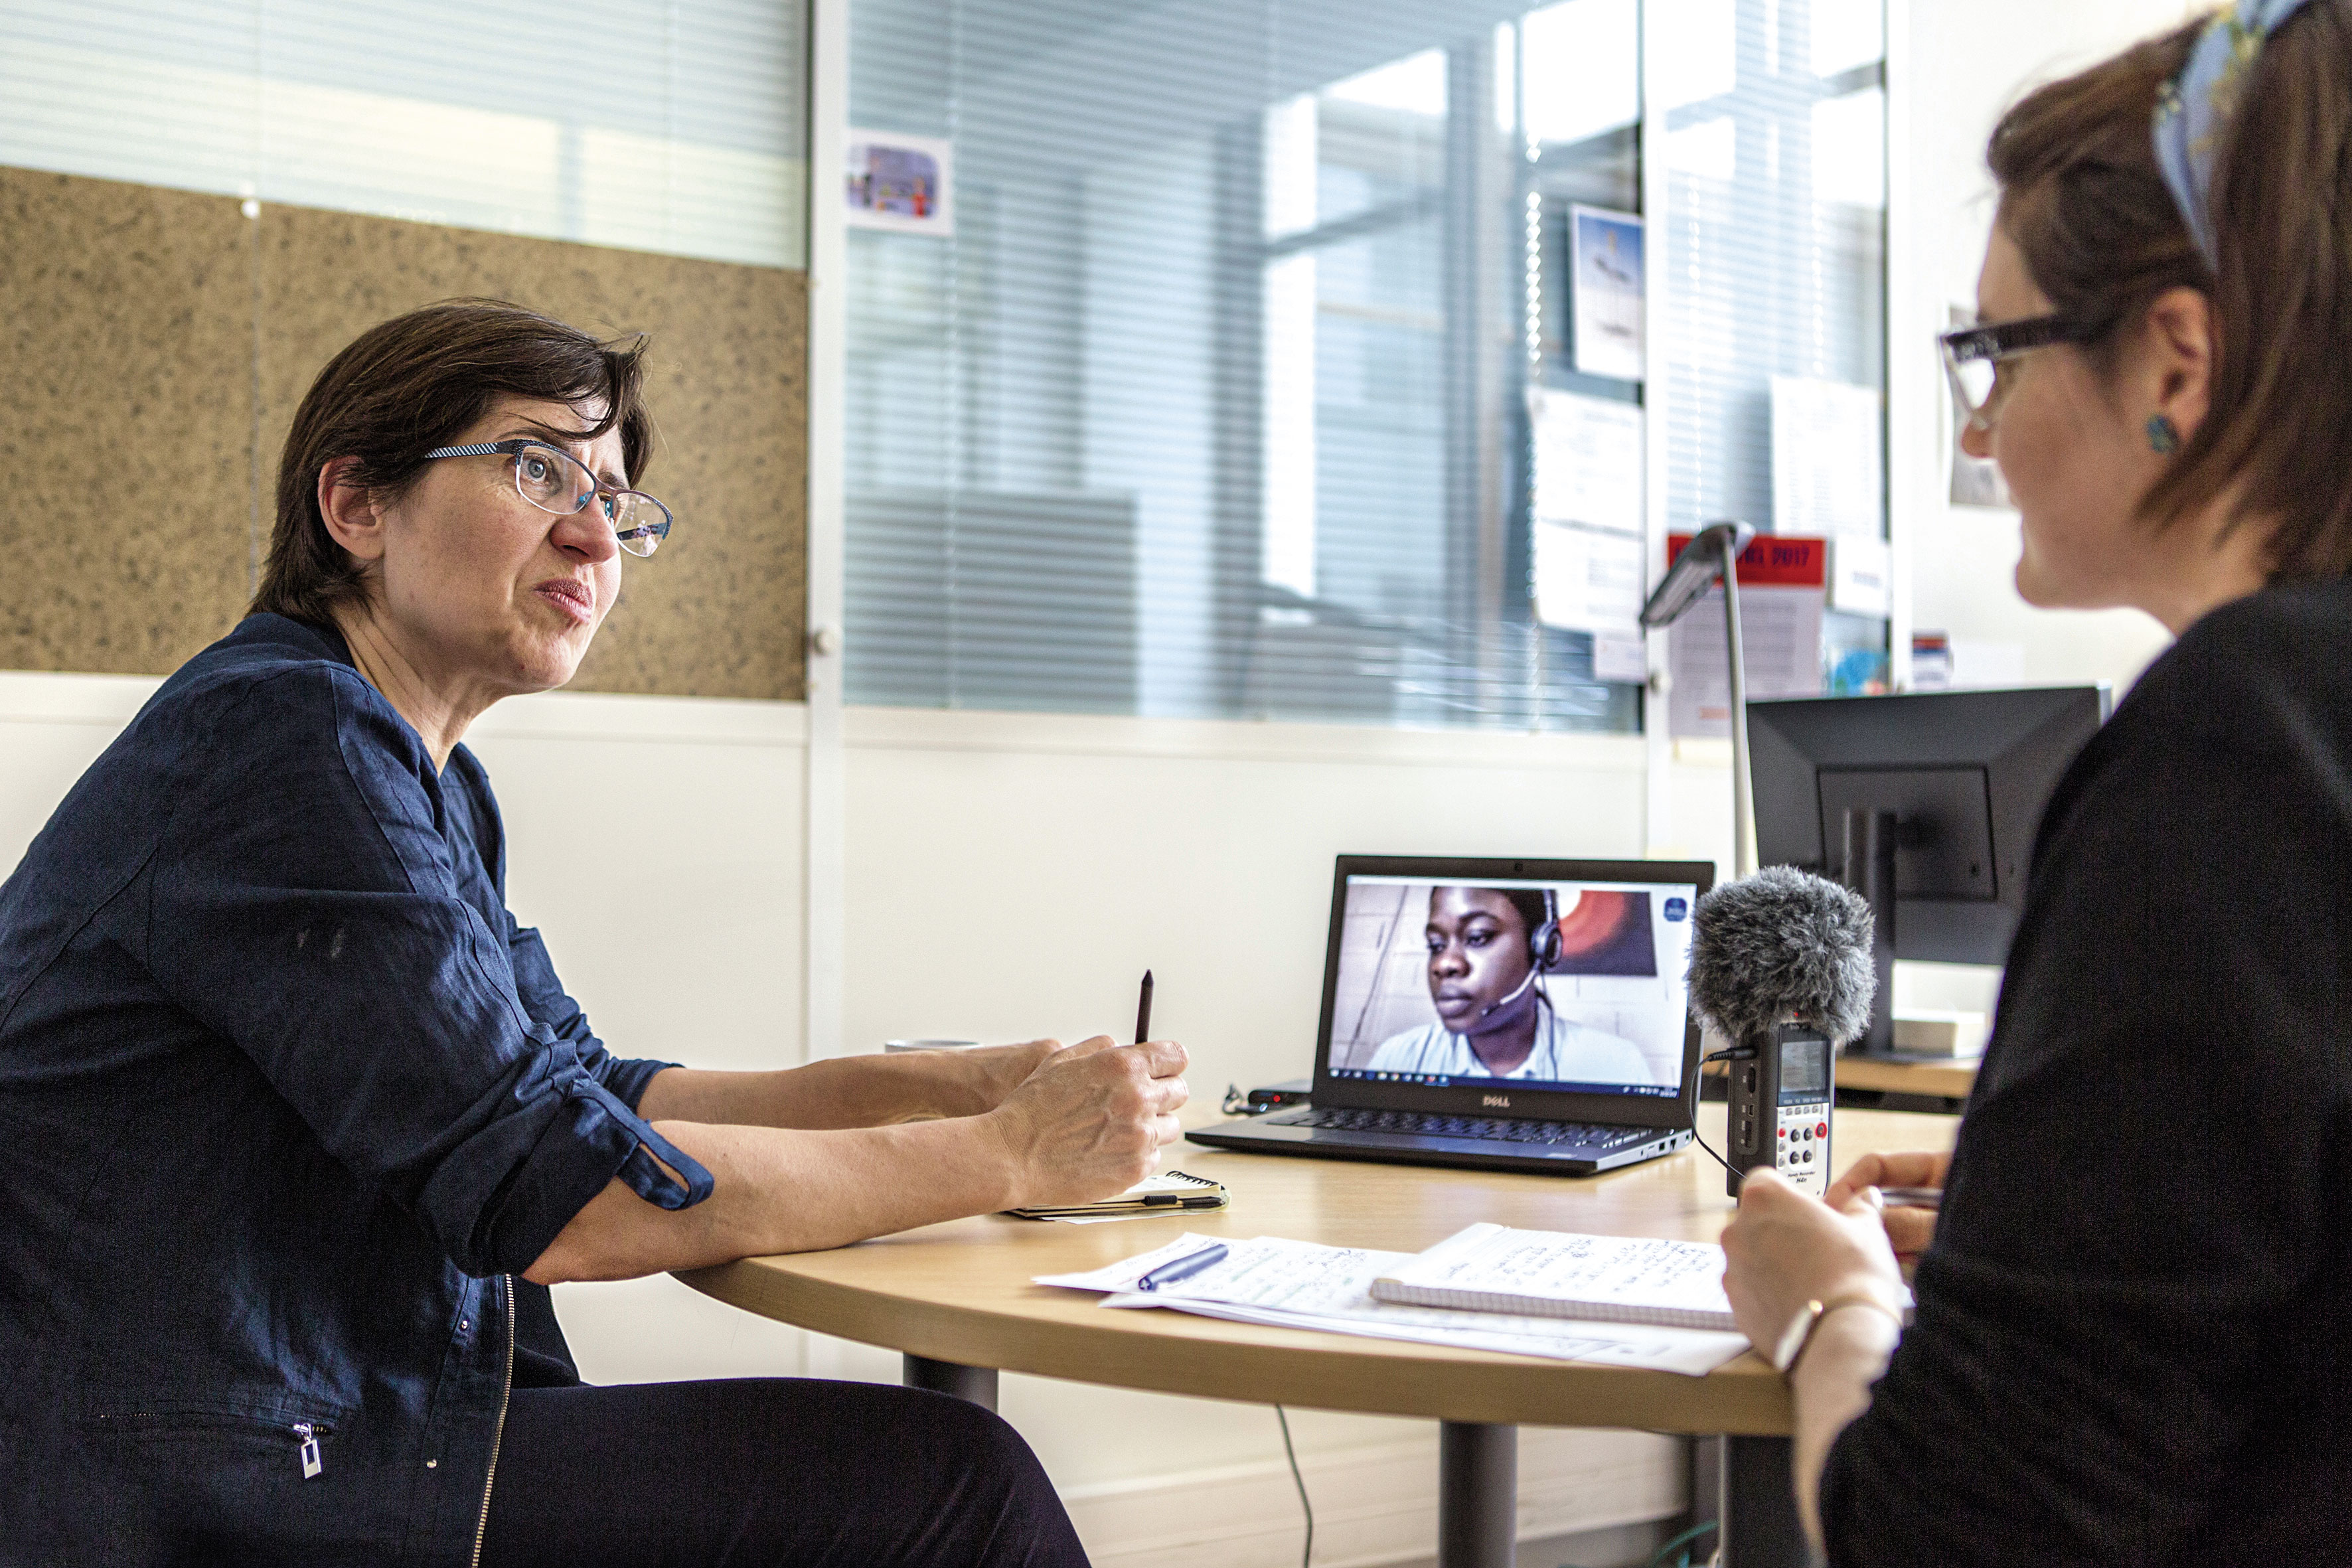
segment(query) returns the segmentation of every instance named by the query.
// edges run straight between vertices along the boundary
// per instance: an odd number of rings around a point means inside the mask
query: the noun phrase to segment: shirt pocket
[[[276,1400],[256,1403],[142,1400],[135,1398],[91,1401],[79,1420],[85,1441],[105,1458],[133,1468],[226,1463],[268,1471],[282,1468],[286,1479],[311,1480],[324,1476],[331,1465],[333,1435],[348,1414],[336,1407]]]

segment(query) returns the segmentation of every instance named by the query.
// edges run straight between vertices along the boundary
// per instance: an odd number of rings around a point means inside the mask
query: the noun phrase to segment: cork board
[[[0,510],[0,668],[142,673],[171,670],[236,623],[250,593],[254,416],[253,236],[235,200],[0,168],[0,459],[11,501]]]
[[[466,294],[506,298],[599,333],[650,332],[647,395],[659,435],[646,486],[673,508],[677,528],[656,558],[625,562],[623,593],[571,689],[797,700],[803,695],[805,527],[805,282],[804,274],[266,204],[248,220],[234,200],[0,169],[0,212],[16,218],[20,189],[38,195],[53,216],[0,251],[0,329],[36,383],[79,388],[75,398],[21,385],[0,392],[42,415],[37,426],[0,401],[0,474],[50,473],[43,498],[68,499],[90,479],[64,462],[80,429],[127,437],[129,408],[170,397],[173,418],[142,418],[166,453],[154,470],[202,457],[209,479],[182,499],[139,464],[100,507],[92,538],[71,549],[58,544],[0,580],[0,668],[163,672],[227,628],[241,612],[269,527],[278,451],[299,401],[328,358],[369,325],[431,300]],[[163,237],[132,249],[140,220]],[[125,273],[128,254],[160,258]],[[72,325],[43,328],[43,311]]]

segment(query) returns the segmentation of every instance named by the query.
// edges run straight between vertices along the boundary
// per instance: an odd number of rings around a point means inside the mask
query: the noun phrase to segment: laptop
[[[1335,873],[1311,1104],[1189,1132],[1191,1142],[1244,1152],[1565,1174],[1592,1174],[1677,1152],[1692,1140],[1700,1043],[1685,994],[1693,907],[1713,881],[1712,863],[1412,858],[1341,856]]]

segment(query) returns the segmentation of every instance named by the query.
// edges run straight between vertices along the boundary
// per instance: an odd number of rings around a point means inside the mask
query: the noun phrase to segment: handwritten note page
[[[1725,1258],[1719,1246],[1685,1241],[1514,1230],[1491,1224],[1472,1226],[1422,1255],[1396,1276],[1404,1281],[1427,1287],[1566,1301],[1719,1312],[1728,1318],[1730,1308],[1721,1286]]]
[[[1113,1292],[1104,1304],[1118,1309],[1162,1308],[1244,1322],[1396,1339],[1572,1361],[1594,1362],[1701,1375],[1739,1355],[1748,1345],[1741,1334],[1684,1329],[1563,1321],[1556,1319],[1395,1304],[1372,1299],[1371,1280],[1408,1261],[1411,1254],[1328,1247],[1272,1237],[1227,1242],[1228,1255],[1214,1266],[1150,1293],[1132,1289],[1149,1270],[1213,1244],[1209,1237],[1189,1235],[1163,1247],[1088,1273],[1039,1277],[1036,1284]]]

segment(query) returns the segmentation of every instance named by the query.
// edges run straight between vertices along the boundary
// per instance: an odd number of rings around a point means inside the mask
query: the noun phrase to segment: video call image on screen
[[[1423,879],[1363,876],[1348,880],[1328,1056],[1336,1076],[1432,1086],[1504,1079],[1532,1087],[1660,1096],[1679,1092],[1684,1058],[1692,887],[1607,883],[1489,882],[1473,886]]]

